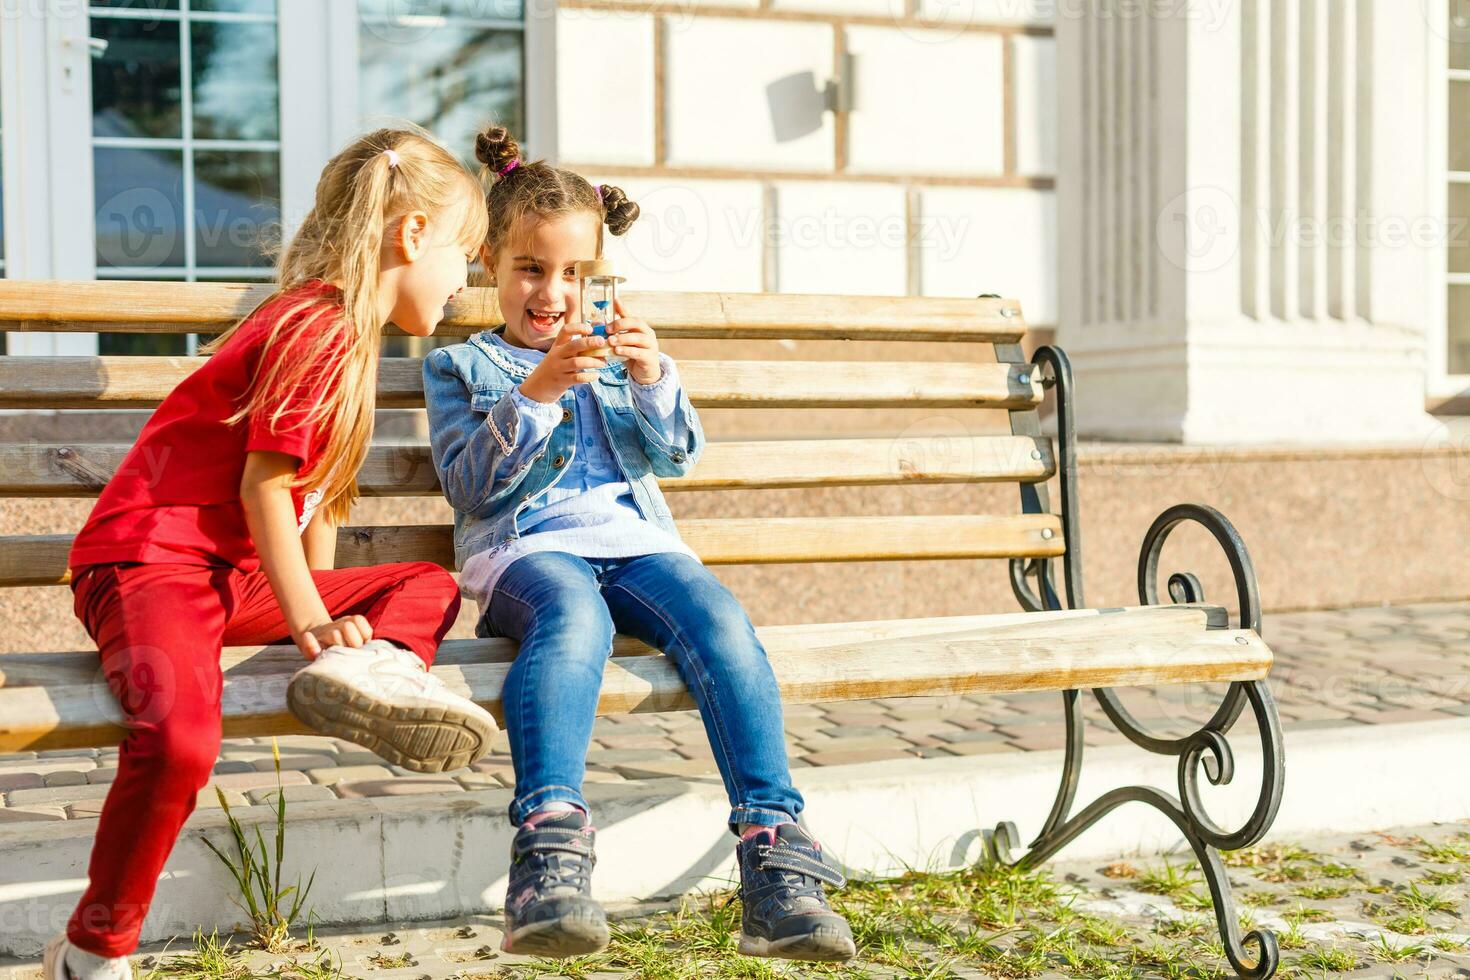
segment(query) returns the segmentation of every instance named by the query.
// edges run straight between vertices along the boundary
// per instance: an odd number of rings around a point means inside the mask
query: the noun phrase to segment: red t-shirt
[[[280,396],[287,413],[272,426],[269,413],[253,414],[232,426],[224,422],[244,405],[253,380],[265,369],[264,342],[276,318],[305,295],[320,300],[283,327],[282,341],[273,347],[273,358],[300,356],[317,349],[313,337],[341,313],[339,290],[319,280],[276,299],[251,315],[225,345],[165,397],[99,498],[69,554],[72,571],[94,564],[128,562],[229,565],[248,573],[259,569],[259,558],[248,531],[238,492],[248,451],[273,451],[295,456],[300,474],[315,466],[326,443],[325,432],[301,422],[323,394],[325,370],[311,370],[304,383]],[[322,495],[296,486],[292,491],[301,530],[305,528]],[[316,356],[324,369],[337,352],[326,351]]]

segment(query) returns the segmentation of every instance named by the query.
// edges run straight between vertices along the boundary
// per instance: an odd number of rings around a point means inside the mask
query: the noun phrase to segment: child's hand
[[[328,646],[337,645],[356,648],[371,640],[373,635],[372,627],[362,615],[351,615],[310,628],[293,638],[301,652],[313,660]]]
[[[661,378],[658,341],[652,327],[642,317],[628,316],[621,299],[615,301],[615,309],[620,317],[609,326],[608,332],[613,346],[613,353],[626,358],[630,376],[639,384],[652,385]]]
[[[600,369],[606,367],[606,357],[587,356],[586,350],[607,346],[603,338],[590,336],[591,326],[583,323],[568,323],[563,327],[542,361],[519,386],[525,396],[539,402],[554,403],[574,384],[594,382]]]

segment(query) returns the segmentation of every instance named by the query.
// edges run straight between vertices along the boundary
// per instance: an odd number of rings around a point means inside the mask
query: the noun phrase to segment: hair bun
[[[602,198],[604,213],[604,219],[609,231],[615,236],[622,236],[629,230],[640,214],[640,209],[637,203],[629,199],[622,189],[612,185],[602,185]]]
[[[520,156],[520,146],[506,127],[500,126],[490,126],[477,135],[475,145],[475,156],[492,174],[497,174]]]

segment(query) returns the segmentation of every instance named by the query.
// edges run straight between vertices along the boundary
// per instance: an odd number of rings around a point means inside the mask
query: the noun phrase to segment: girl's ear
[[[394,244],[407,262],[416,261],[426,251],[429,244],[429,216],[424,211],[412,211],[402,217],[394,236]]]

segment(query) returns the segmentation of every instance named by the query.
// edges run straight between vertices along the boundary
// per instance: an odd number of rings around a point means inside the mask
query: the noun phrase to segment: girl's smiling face
[[[486,265],[494,270],[501,312],[506,324],[504,339],[517,346],[547,351],[564,325],[579,322],[580,288],[575,273],[575,262],[596,258],[599,216],[591,212],[577,212],[552,218],[532,218],[509,239],[499,255],[487,257]]]

